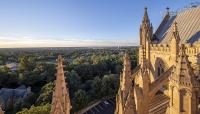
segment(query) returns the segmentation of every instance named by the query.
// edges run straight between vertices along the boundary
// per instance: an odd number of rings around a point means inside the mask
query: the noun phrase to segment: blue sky
[[[196,2],[198,0],[0,0],[0,47],[55,47],[88,46],[105,46],[128,45],[137,45],[139,41],[139,26],[140,26],[145,6],[149,7],[148,8],[149,16],[155,30],[162,19],[162,15],[161,14],[165,11],[166,7],[170,7],[170,10],[176,10],[181,9],[188,5],[192,2]]]

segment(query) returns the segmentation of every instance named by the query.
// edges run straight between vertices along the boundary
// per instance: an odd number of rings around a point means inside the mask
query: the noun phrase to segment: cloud
[[[135,43],[133,39],[111,40],[104,40],[86,39],[79,39],[75,38],[67,39],[63,38],[63,39],[44,38],[40,38],[24,37],[0,37],[0,48],[14,48],[21,47],[19,48],[28,47],[80,47],[97,46],[131,46],[138,45],[138,44],[137,40]]]

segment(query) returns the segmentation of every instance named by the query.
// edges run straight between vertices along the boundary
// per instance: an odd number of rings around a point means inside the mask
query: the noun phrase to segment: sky
[[[0,0],[0,48],[30,47],[75,47],[98,46],[133,46],[138,45],[139,39],[139,28],[143,15],[145,5],[148,9],[148,12],[150,20],[153,25],[155,31],[162,19],[162,15],[166,11],[166,7],[170,7],[170,11],[176,11],[181,9],[187,6],[191,3],[197,2],[197,0]]]

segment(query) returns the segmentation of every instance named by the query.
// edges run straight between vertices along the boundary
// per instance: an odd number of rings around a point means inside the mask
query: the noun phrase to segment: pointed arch
[[[159,77],[160,75],[166,71],[169,67],[166,61],[163,59],[159,57],[157,57],[155,63],[155,78]]]

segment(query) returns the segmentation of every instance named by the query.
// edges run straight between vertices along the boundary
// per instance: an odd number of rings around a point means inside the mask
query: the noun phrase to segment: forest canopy
[[[137,65],[137,59],[138,53],[137,48],[129,47],[124,48],[111,48],[95,49],[91,48],[81,49],[73,49],[67,50],[63,49],[55,50],[50,50],[46,49],[40,50],[16,50],[4,51],[0,50],[1,53],[0,58],[0,63],[3,67],[0,68],[0,88],[16,88],[24,84],[27,87],[31,87],[31,93],[25,99],[21,100],[17,100],[14,104],[10,106],[5,110],[7,114],[11,114],[15,113],[20,114],[25,114],[29,113],[34,114],[49,114],[52,97],[53,90],[55,85],[54,83],[56,71],[56,58],[60,53],[64,58],[64,63],[65,78],[68,85],[72,107],[72,112],[76,112],[81,109],[85,107],[92,102],[96,100],[101,99],[105,97],[114,97],[118,90],[120,73],[122,72],[123,64],[123,58],[124,52],[130,53],[132,69]],[[7,63],[18,63],[18,68],[14,71],[6,66]]]

